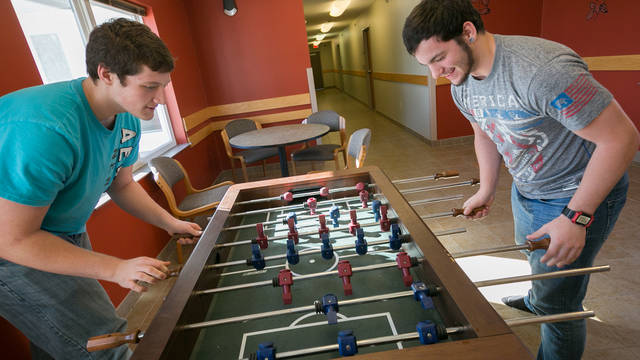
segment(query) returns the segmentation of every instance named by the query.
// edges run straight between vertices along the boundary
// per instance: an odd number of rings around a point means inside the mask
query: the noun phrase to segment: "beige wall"
[[[373,72],[421,75],[427,76],[426,69],[417,63],[415,59],[406,52],[401,35],[404,19],[420,0],[408,0],[394,1],[376,0],[368,11],[357,19],[334,40],[333,48],[339,42],[341,51],[342,66],[345,71],[365,71],[365,63],[362,30],[369,26],[370,48]],[[376,110],[428,139],[436,139],[435,124],[435,82],[429,79],[429,86],[379,80],[374,80],[374,91]],[[367,81],[365,77],[343,74],[344,91],[368,105],[369,99]]]

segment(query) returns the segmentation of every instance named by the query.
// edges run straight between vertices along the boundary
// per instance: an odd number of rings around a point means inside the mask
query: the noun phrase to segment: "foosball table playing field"
[[[476,288],[484,286],[534,279],[536,275],[473,283],[457,265],[455,258],[474,254],[450,254],[443,246],[390,180],[376,167],[336,171],[234,185],[229,189],[180,272],[177,280],[148,329],[127,334],[112,334],[90,339],[88,346],[93,351],[127,342],[137,343],[132,359],[278,359],[283,358],[326,359],[349,356],[371,359],[422,359],[429,355],[460,359],[522,359],[533,357],[510,328],[521,324],[582,318],[595,315],[590,311],[561,315],[503,320]],[[608,270],[607,266],[569,271],[566,276]],[[535,250],[547,246],[548,242],[541,241],[520,249]],[[433,176],[431,180],[456,174],[447,172]],[[546,277],[563,276],[560,271]]]

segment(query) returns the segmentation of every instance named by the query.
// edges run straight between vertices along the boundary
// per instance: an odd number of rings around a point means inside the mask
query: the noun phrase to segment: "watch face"
[[[587,225],[590,221],[591,220],[590,217],[583,215],[579,215],[576,220],[575,222],[581,225]]]

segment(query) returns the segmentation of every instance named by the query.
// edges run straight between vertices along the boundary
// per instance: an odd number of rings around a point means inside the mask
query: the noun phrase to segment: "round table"
[[[295,124],[290,125],[275,126],[251,131],[237,135],[228,140],[230,144],[233,148],[248,149],[278,146],[281,171],[283,177],[289,176],[285,146],[315,139],[320,137],[328,133],[330,129],[327,125],[319,124]]]

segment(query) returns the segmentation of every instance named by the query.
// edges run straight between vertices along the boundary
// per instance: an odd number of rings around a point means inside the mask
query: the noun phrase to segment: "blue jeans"
[[[593,222],[586,232],[585,246],[577,260],[561,269],[555,266],[549,267],[539,261],[544,254],[545,250],[525,251],[533,274],[543,273],[591,266],[599,250],[610,233],[625,203],[629,180],[626,172],[595,212]],[[577,311],[583,311],[582,302],[585,296],[590,275],[570,277],[532,281],[532,287],[525,299],[526,306],[539,315],[543,315]],[[541,324],[541,342],[537,359],[557,360],[581,359],[586,341],[586,320],[571,321]],[[514,184],[512,188],[511,197],[515,229],[515,239],[517,244],[525,244],[526,236],[560,215],[562,210],[568,203],[571,198],[551,199],[527,199],[520,194]]]
[[[113,349],[90,353],[86,349],[87,338],[114,332],[122,332],[126,330],[126,321],[116,315],[114,307],[102,286],[96,280],[85,278],[62,275],[45,272],[22,266],[0,259],[0,315],[6,319],[21,331],[31,342],[32,359],[119,359],[128,358],[131,352],[126,345]],[[70,236],[60,236],[65,240],[83,248],[92,249],[88,237],[86,233]]]

